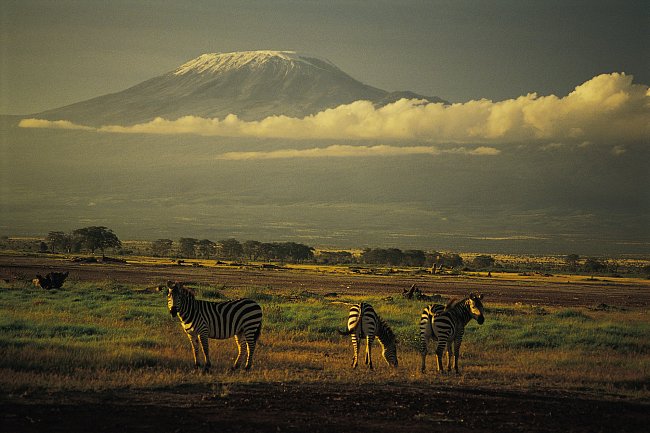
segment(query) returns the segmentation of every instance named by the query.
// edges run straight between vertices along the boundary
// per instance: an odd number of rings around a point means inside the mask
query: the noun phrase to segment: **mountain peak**
[[[266,50],[203,54],[162,75],[150,79],[120,92],[101,96],[37,114],[39,118],[58,120],[64,119],[80,124],[97,126],[114,124],[125,125],[147,122],[159,117],[172,120],[185,116],[195,116],[209,118],[223,118],[233,113],[244,120],[259,120],[269,116],[280,115],[299,118],[359,100],[366,100],[382,106],[404,97],[440,101],[436,98],[428,98],[409,92],[389,92],[364,84],[350,76],[326,59],[293,51],[274,51]]]
[[[328,60],[291,51],[259,50],[261,51],[247,51],[223,53],[206,53],[185,63],[176,69],[173,74],[178,76],[193,73],[210,73],[214,74],[231,70],[245,68],[257,69],[269,64],[283,64],[289,67],[294,67],[301,64],[310,65],[322,69],[332,69],[339,70],[336,66]]]

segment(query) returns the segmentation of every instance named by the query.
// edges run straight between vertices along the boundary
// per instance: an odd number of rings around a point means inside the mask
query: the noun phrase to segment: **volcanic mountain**
[[[358,100],[369,100],[379,106],[395,101],[403,97],[425,99],[434,102],[446,102],[436,97],[426,97],[410,92],[390,92],[361,83],[344,72],[328,60],[289,51],[249,51],[243,52],[204,54],[180,66],[174,70],[121,91],[36,114],[31,116],[51,120],[67,120],[81,124],[97,126],[111,124],[127,125],[149,121],[157,117],[162,117],[170,120],[189,115],[211,118],[216,117],[222,118],[232,113],[245,120],[256,120],[272,115],[285,115],[293,117],[301,117]]]

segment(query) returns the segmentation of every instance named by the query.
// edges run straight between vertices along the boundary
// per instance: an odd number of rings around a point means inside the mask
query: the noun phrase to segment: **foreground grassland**
[[[263,330],[252,371],[231,373],[228,369],[236,353],[235,340],[211,341],[212,372],[206,374],[193,370],[189,343],[176,319],[167,314],[165,293],[139,286],[118,284],[112,281],[87,283],[76,281],[59,290],[45,291],[20,283],[0,283],[0,385],[7,394],[68,391],[96,391],[116,389],[161,389],[179,385],[210,384],[217,394],[227,394],[232,383],[283,382],[312,383],[381,383],[406,386],[414,382],[452,387],[576,392],[605,397],[650,401],[650,320],[645,310],[627,309],[593,310],[586,308],[559,308],[524,305],[497,305],[486,302],[486,323],[480,327],[473,321],[468,326],[461,356],[461,375],[438,375],[434,367],[435,356],[427,356],[427,374],[419,373],[420,357],[417,348],[419,315],[424,303],[397,298],[365,297],[392,326],[399,339],[400,369],[392,370],[381,360],[381,349],[377,342],[373,353],[376,367],[371,373],[363,364],[355,371],[350,370],[352,351],[349,339],[338,335],[335,328],[344,329],[348,308],[318,294],[285,292],[254,286],[243,289],[203,286],[198,288],[198,298],[216,300],[245,296],[255,299],[262,305],[265,314]],[[356,301],[363,298],[351,296],[341,300]]]

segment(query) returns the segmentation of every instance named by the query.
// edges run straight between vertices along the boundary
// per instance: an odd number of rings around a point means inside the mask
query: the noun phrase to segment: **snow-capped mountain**
[[[243,52],[204,54],[183,64],[174,70],[117,93],[110,94],[36,114],[33,116],[51,120],[68,120],[78,123],[96,126],[110,124],[128,125],[148,121],[156,117],[174,119],[188,115],[223,118],[231,112],[246,120],[256,120],[272,115],[283,115],[301,117],[358,100],[369,100],[381,106],[405,96],[439,102],[445,102],[438,98],[425,97],[411,92],[390,92],[364,84],[356,80],[325,59],[289,51],[247,51]]]

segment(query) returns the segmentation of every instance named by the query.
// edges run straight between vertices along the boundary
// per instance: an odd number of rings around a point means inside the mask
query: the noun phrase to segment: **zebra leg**
[[[374,337],[368,336],[366,339],[366,363],[372,371],[373,368],[371,351],[372,349],[372,345],[374,341]]]
[[[187,333],[188,338],[190,342],[193,355],[195,369],[199,369],[198,355],[198,351],[199,341],[197,336]]]
[[[246,339],[247,349],[247,361],[245,367],[246,371],[252,367],[253,360],[253,356],[255,351],[256,345],[261,333],[261,322],[257,329]]]
[[[205,361],[204,369],[205,371],[209,371],[211,364],[209,357],[209,342],[207,334],[205,335],[200,335],[199,338]]]
[[[439,373],[444,373],[443,362],[443,358],[445,350],[446,342],[444,341],[439,340],[436,349],[436,355],[438,370]]]
[[[430,337],[426,335],[425,336],[425,332],[421,332],[420,335],[420,342],[421,364],[421,372],[424,373],[426,369],[427,344],[428,340]]]
[[[239,362],[241,357],[242,347],[242,346],[239,335],[235,335],[234,337],[237,345],[238,351],[237,356],[233,365],[230,369],[235,370],[239,367]]]
[[[358,359],[360,348],[360,346],[355,334],[352,334],[352,338],[351,336],[352,341],[354,354],[353,358],[352,367],[353,369],[357,368],[358,363]]]
[[[462,339],[457,339],[455,343],[454,354],[454,366],[456,374],[460,374],[459,370],[458,359],[459,361],[460,346],[461,348]]]
[[[453,347],[453,346],[450,341],[450,343],[447,346],[447,354],[448,360],[447,367],[447,371],[450,372],[452,367]]]
[[[254,340],[246,340],[247,352],[247,358],[245,368],[245,370],[249,370],[252,366],[253,356],[255,349],[256,345],[256,341]]]

